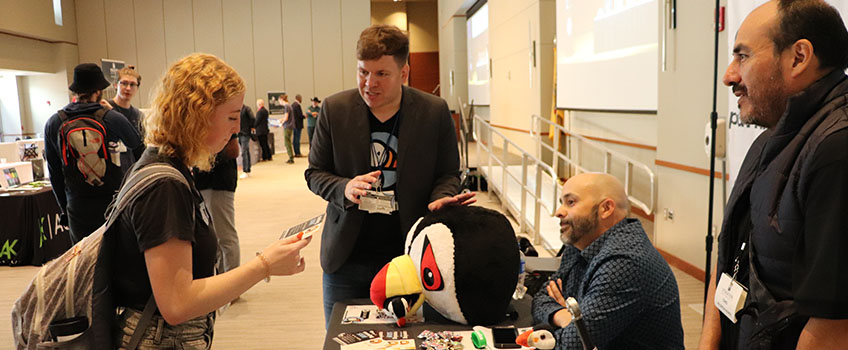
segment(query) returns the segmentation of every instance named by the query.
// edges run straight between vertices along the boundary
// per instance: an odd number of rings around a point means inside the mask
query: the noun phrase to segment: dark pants
[[[106,210],[111,202],[111,196],[105,196],[101,198],[87,197],[70,199],[66,210],[70,232],[71,243],[75,244],[98,229],[106,221],[105,215]]]
[[[264,160],[272,160],[272,154],[270,148],[268,144],[268,136],[269,135],[266,134],[262,135],[257,135],[258,141],[260,145],[262,153],[261,157],[263,161]]]
[[[309,142],[310,147],[311,149],[311,144],[313,139],[315,127],[313,126],[309,126],[307,127],[307,131]]]
[[[250,142],[250,135],[239,135],[238,137],[241,150],[242,162],[243,170],[246,174],[251,172],[251,161],[249,144]]]
[[[372,279],[388,261],[374,262],[353,262],[349,261],[333,273],[323,273],[323,297],[325,321],[325,329],[328,328],[333,306],[335,302],[352,299],[361,298],[370,298],[370,288]]]
[[[300,145],[301,136],[303,128],[294,128],[293,131],[293,137],[292,141],[293,143],[294,155],[297,156],[301,156]]]

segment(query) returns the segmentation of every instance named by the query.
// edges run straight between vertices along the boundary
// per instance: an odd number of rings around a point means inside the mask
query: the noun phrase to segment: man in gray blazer
[[[460,194],[458,150],[454,125],[446,102],[441,98],[402,85],[408,77],[409,40],[396,26],[375,25],[363,30],[357,44],[358,74],[358,88],[341,92],[325,99],[318,120],[305,177],[310,190],[328,201],[326,221],[321,242],[321,264],[324,271],[323,282],[325,322],[328,322],[334,302],[355,298],[368,298],[371,280],[382,267],[393,258],[402,254],[405,234],[419,217],[448,205],[466,205],[475,202],[474,193]],[[379,191],[396,199],[397,209],[389,213],[371,213],[359,209],[360,196],[366,195],[366,191]]]

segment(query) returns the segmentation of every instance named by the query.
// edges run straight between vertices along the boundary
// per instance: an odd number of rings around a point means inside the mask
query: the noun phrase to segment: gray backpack
[[[113,332],[116,322],[116,308],[110,291],[111,265],[115,232],[108,230],[124,209],[151,185],[160,179],[169,178],[176,179],[189,186],[184,176],[172,166],[162,163],[153,163],[134,172],[126,180],[107,211],[108,219],[103,225],[59,257],[45,264],[38,272],[22,296],[15,302],[12,312],[12,328],[16,350],[55,349],[114,349]],[[131,341],[129,349],[134,349],[140,340],[147,323],[155,310],[155,302],[152,295],[143,312],[142,319]],[[79,335],[69,340],[62,340],[58,337]]]

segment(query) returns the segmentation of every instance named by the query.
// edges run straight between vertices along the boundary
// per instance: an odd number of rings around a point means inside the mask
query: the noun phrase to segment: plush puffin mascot
[[[511,225],[502,213],[476,206],[459,206],[445,208],[419,219],[407,235],[405,246],[406,255],[394,259],[382,269],[372,281],[371,298],[375,305],[386,309],[398,318],[398,324],[405,323],[402,319],[416,311],[426,299],[427,305],[444,318],[462,324],[491,325],[503,320],[517,282],[519,259],[515,235]],[[421,289],[408,285],[412,280],[411,273],[415,273],[415,281]],[[425,307],[425,317],[431,319]],[[408,266],[411,260],[414,270]]]
[[[553,349],[556,345],[556,340],[553,334],[553,330],[551,327],[544,325],[540,325],[528,330],[523,333],[516,339],[516,343],[525,347],[534,348],[540,350],[548,350]]]

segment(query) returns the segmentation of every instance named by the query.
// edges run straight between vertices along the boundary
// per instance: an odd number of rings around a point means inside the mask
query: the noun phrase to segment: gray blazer
[[[356,89],[350,89],[326,98],[323,102],[309,154],[309,166],[304,173],[309,189],[327,201],[326,218],[321,244],[321,265],[325,272],[332,273],[342,266],[351,254],[359,233],[365,213],[344,197],[345,184],[354,177],[370,172],[370,130],[367,106]],[[427,205],[433,200],[457,194],[460,190],[459,175],[459,157],[454,124],[446,102],[438,97],[404,85],[400,111],[401,121],[398,133],[398,163],[396,193],[399,208],[402,233],[406,233],[417,220],[428,212]]]

